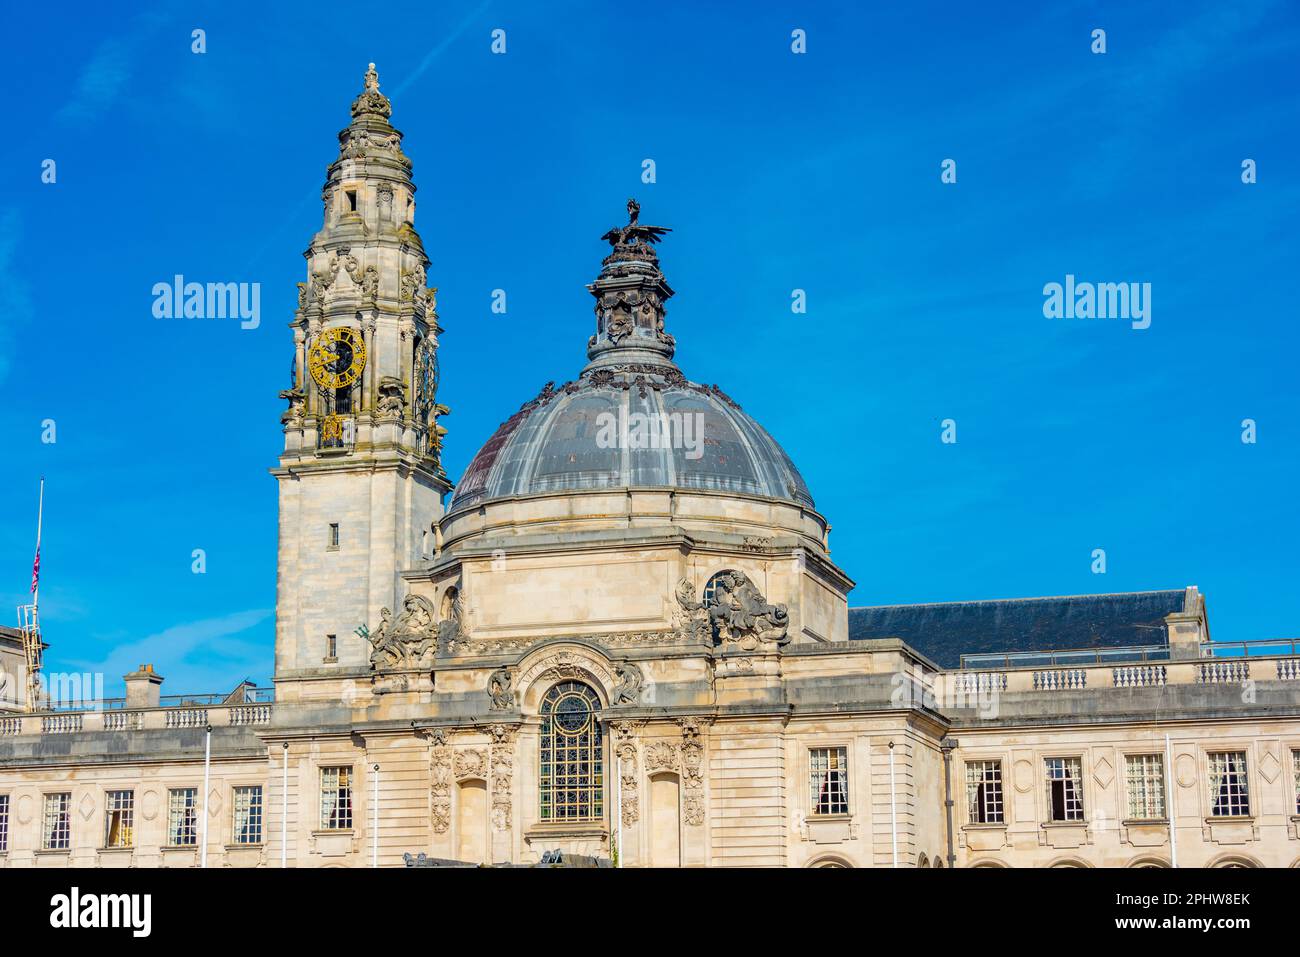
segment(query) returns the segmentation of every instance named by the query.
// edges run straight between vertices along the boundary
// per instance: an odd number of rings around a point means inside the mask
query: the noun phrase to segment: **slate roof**
[[[1185,589],[1126,593],[850,608],[848,612],[850,640],[896,637],[943,667],[959,668],[961,654],[1054,651],[1167,644],[1168,636],[1164,616],[1185,610]]]

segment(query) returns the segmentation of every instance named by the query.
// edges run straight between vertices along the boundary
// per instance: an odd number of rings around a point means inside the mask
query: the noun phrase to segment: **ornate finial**
[[[354,120],[366,114],[381,117],[386,120],[391,114],[391,105],[389,101],[379,90],[379,82],[374,63],[370,63],[364,79],[364,88],[352,105],[351,111]]]
[[[665,303],[673,294],[659,267],[656,245],[670,229],[665,227],[639,223],[640,205],[634,197],[627,201],[628,223],[607,231],[602,237],[613,248],[602,261],[602,271],[588,289],[596,299],[597,332],[588,340],[588,357],[595,362],[604,354],[603,362],[630,361],[669,364],[674,353],[674,339],[664,329]]]
[[[636,247],[650,258],[654,256],[652,246],[659,241],[665,233],[670,232],[671,228],[639,224],[640,204],[633,198],[628,200],[627,206],[629,221],[627,226],[613,228],[601,237],[617,249],[627,251],[627,247]]]

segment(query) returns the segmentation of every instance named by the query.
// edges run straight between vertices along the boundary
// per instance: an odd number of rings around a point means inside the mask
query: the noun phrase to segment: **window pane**
[[[578,682],[564,682],[551,688],[544,697],[540,708],[541,724],[539,762],[539,814],[543,821],[589,821],[602,819],[604,794],[602,731],[599,720],[600,701],[591,688]]]
[[[197,811],[196,800],[197,792],[195,788],[169,789],[168,838],[168,845],[180,847],[197,845]]]
[[[1164,765],[1163,756],[1158,754],[1126,756],[1126,771],[1128,802],[1128,818],[1135,820],[1158,820],[1166,817],[1165,806]]]
[[[845,748],[818,748],[809,750],[810,788],[810,812],[815,815],[836,814],[847,814],[849,810],[848,801],[847,754]]]
[[[1080,821],[1084,820],[1081,784],[1081,758],[1075,757],[1045,758],[1046,777],[1049,817],[1051,821]]]
[[[104,848],[129,848],[133,846],[133,829],[134,791],[110,791],[106,793],[105,810],[105,829]]]
[[[1211,810],[1212,816],[1248,816],[1250,812],[1245,752],[1213,752],[1208,755],[1210,786]]]
[[[320,825],[322,829],[351,829],[353,825],[352,813],[353,807],[351,788],[351,766],[321,768],[321,808]]]
[[[1001,767],[999,760],[969,762],[966,766],[967,799],[970,823],[983,824],[1004,824]]]
[[[258,786],[234,787],[234,809],[233,820],[234,824],[233,843],[240,844],[260,844],[262,840],[262,788]]]
[[[42,842],[43,849],[61,850],[70,848],[70,820],[71,794],[67,793],[45,794],[44,803]]]

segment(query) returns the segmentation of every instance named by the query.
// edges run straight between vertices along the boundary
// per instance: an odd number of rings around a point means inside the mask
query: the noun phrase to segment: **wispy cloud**
[[[66,123],[83,122],[97,117],[111,108],[129,87],[146,43],[166,22],[166,16],[157,11],[148,11],[139,15],[127,33],[102,40],[81,70],[70,98],[55,114],[57,120]]]
[[[476,21],[491,7],[491,0],[485,0],[476,8],[454,29],[423,57],[415,69],[392,90],[393,95],[399,94],[408,88],[426,72],[441,55],[448,48]]]
[[[254,609],[177,625],[133,642],[118,644],[102,659],[69,661],[69,666],[77,671],[103,672],[106,685],[113,686],[125,674],[145,663],[153,664],[167,679],[167,690],[175,692],[211,692],[227,690],[243,678],[265,672],[269,662],[268,650],[262,643],[249,640],[245,633],[268,620],[273,614],[273,609]]]

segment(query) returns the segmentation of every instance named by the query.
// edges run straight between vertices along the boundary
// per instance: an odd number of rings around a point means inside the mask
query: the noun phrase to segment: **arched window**
[[[544,697],[540,705],[541,733],[539,772],[540,815],[542,821],[568,822],[602,820],[604,793],[602,735],[599,719],[600,702],[594,691],[585,684],[569,680],[553,686]]]
[[[716,594],[719,581],[724,576],[729,576],[737,573],[731,569],[725,569],[710,577],[703,589],[702,600],[705,605],[710,605]]]

